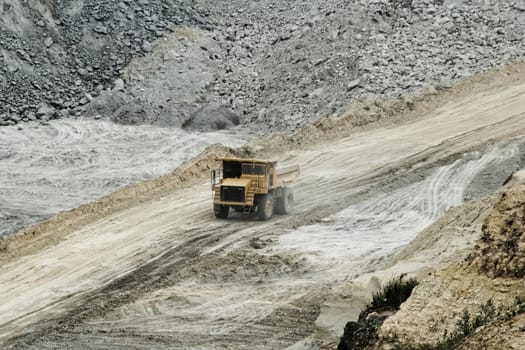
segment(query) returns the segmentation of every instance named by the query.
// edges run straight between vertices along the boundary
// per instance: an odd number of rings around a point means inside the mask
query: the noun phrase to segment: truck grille
[[[222,186],[221,191],[221,201],[228,202],[245,202],[245,191],[244,187]]]

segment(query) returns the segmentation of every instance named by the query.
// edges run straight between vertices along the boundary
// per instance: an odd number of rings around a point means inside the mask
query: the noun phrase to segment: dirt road
[[[212,216],[210,187],[204,184],[167,194],[163,198],[105,217],[70,234],[65,240],[34,255],[23,257],[0,268],[0,343],[5,346],[43,348],[69,347],[78,348],[220,348],[286,348],[310,336],[314,331],[321,301],[329,292],[331,285],[346,278],[343,270],[327,278],[337,265],[320,268],[311,257],[318,253],[298,249],[297,239],[290,239],[298,227],[316,223],[360,201],[373,198],[386,189],[398,188],[423,180],[435,166],[451,164],[465,152],[480,149],[485,145],[525,134],[525,85],[521,84],[472,96],[467,100],[446,105],[426,117],[408,124],[379,129],[275,156],[283,163],[301,163],[303,172],[295,187],[297,205],[292,215],[276,217],[267,223],[234,217],[227,221],[218,221]],[[460,204],[462,197],[446,196],[450,201],[438,205],[439,192],[446,188],[453,193],[462,193],[469,182],[483,167],[514,156],[518,145],[511,142],[473,158],[464,171],[449,171],[459,177],[441,178],[442,187],[425,185],[433,199],[432,220],[449,206]],[[367,262],[362,256],[381,247],[381,240],[375,240],[372,231],[368,240],[355,247],[354,260],[344,265],[348,276],[362,272]],[[409,236],[396,241],[396,225],[392,226],[390,251],[401,246],[421,229],[415,219]],[[353,224],[339,228],[341,235],[353,231]],[[308,227],[298,239],[308,240]],[[393,210],[390,220],[400,213]],[[468,159],[456,164],[463,167]]]

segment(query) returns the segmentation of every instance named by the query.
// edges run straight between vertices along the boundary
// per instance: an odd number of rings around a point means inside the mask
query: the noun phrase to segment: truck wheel
[[[293,203],[294,199],[292,190],[288,188],[283,188],[282,193],[282,195],[277,199],[276,208],[276,213],[281,214],[286,214],[290,213]]]
[[[271,218],[273,214],[274,210],[273,196],[271,194],[267,194],[260,197],[260,198],[257,205],[257,216],[258,216],[260,220],[267,220]]]
[[[216,217],[216,218],[225,219],[228,217],[229,211],[229,206],[227,205],[222,205],[214,204],[214,213]]]

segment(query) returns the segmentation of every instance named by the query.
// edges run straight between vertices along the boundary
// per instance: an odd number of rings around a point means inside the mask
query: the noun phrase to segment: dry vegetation
[[[499,277],[516,278],[523,278],[525,275],[525,184],[521,184],[508,191],[503,193],[500,201],[495,207],[493,212],[488,216],[483,225],[481,238],[476,248],[468,258],[468,260],[475,269],[493,278]]]

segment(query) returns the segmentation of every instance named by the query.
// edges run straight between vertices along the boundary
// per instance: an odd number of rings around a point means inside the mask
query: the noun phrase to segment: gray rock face
[[[41,1],[37,7],[33,2],[22,1],[6,2],[1,11],[3,19],[0,23],[0,57],[4,56],[6,60],[5,69],[0,59],[0,68],[8,83],[0,86],[0,114],[14,112],[21,114],[27,109],[36,113],[41,103],[53,106],[53,101],[61,99],[65,101],[64,107],[71,110],[74,115],[77,104],[86,104],[86,93],[94,94],[97,86],[111,90],[113,81],[118,77],[122,68],[129,62],[132,57],[150,52],[152,48],[150,42],[167,31],[173,23],[192,25],[196,24],[192,0],[150,0],[142,3],[132,1],[76,0],[74,1]]]
[[[19,35],[23,28],[0,28],[0,42],[4,54],[0,61],[0,114],[24,116],[27,110],[36,113],[41,103],[65,112],[54,115],[77,115],[83,105],[91,116],[103,116],[122,123],[151,123],[201,129],[236,126],[234,122],[222,115],[207,122],[195,111],[208,106],[222,106],[238,116],[240,125],[260,131],[293,131],[316,117],[337,115],[356,99],[384,96],[397,96],[415,91],[427,86],[448,86],[451,82],[524,57],[525,49],[525,5],[523,1],[405,0],[367,0],[291,1],[265,0],[249,2],[242,0],[174,0],[124,1],[78,0],[73,2],[57,2],[51,12],[54,23],[30,9],[25,2],[18,2],[18,8],[7,11],[2,16],[24,14],[41,35],[39,40]],[[126,100],[116,108],[103,106],[110,90],[116,100]],[[167,50],[163,44],[178,41]],[[130,66],[144,56],[148,59]]]

